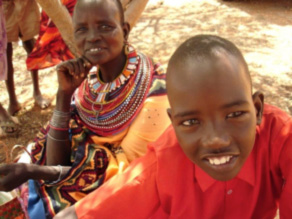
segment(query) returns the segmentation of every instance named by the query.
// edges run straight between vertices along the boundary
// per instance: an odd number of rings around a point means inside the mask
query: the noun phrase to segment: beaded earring
[[[129,53],[129,46],[127,42],[125,42],[124,48],[124,52],[127,57]]]

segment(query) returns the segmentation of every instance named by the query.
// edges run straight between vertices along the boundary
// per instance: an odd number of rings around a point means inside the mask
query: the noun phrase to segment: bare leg
[[[50,104],[50,101],[42,96],[39,86],[38,71],[39,70],[33,70],[32,72],[31,70],[31,74],[33,85],[33,94],[36,104],[43,109],[47,108]],[[35,40],[33,39],[22,42],[28,56],[32,51],[35,43]]]
[[[7,90],[8,92],[10,104],[9,102],[8,112],[12,115],[15,115],[21,108],[20,104],[18,103],[17,98],[15,93],[14,80],[14,72],[12,60],[13,52],[12,43],[8,43],[7,46],[7,55],[8,73],[6,83]]]
[[[11,133],[14,133],[17,129],[17,124],[15,123],[19,123],[17,121],[13,119],[3,107],[1,103],[0,105],[0,127],[4,133],[3,135]],[[1,132],[0,135],[1,137]]]

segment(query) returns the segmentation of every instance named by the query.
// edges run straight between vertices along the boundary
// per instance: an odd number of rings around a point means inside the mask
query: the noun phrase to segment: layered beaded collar
[[[75,92],[74,97],[77,110],[80,118],[80,122],[87,126],[90,130],[99,135],[106,136],[121,131],[126,128],[135,117],[141,108],[146,97],[150,86],[151,74],[153,71],[152,61],[147,57],[141,53],[137,54],[133,47],[129,46],[129,51],[124,69],[118,77],[114,81],[107,83],[102,82],[97,73],[99,68],[94,69],[95,71],[90,72],[87,79],[80,86]]]
[[[136,69],[139,62],[138,63],[139,56],[137,56],[133,47],[129,46],[129,54],[124,69],[114,81],[107,83],[103,82],[100,78],[100,73],[97,67],[94,67],[88,75],[88,84],[90,88],[91,92],[97,95],[98,93],[98,99],[95,101],[101,103],[105,101],[107,99],[105,98],[107,94],[114,91],[124,85],[134,73]]]

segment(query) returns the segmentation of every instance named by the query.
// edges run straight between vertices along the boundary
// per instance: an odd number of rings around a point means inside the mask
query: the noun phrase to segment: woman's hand
[[[81,57],[76,59],[66,61],[58,65],[56,69],[57,70],[59,86],[59,92],[63,92],[66,96],[67,95],[71,97],[74,92],[84,80],[92,66],[89,61],[85,58]]]
[[[30,173],[29,169],[29,165],[31,164],[19,163],[14,163],[16,164],[11,164],[1,165],[0,168],[0,191],[10,191],[14,189],[19,186],[25,182],[30,178],[29,173]]]
[[[63,178],[71,168],[70,166],[62,166],[62,171],[59,166],[43,166],[35,164],[17,163],[12,164],[0,165],[0,191],[10,191],[16,188],[30,179],[35,180],[45,180],[50,182],[55,181],[60,178]]]

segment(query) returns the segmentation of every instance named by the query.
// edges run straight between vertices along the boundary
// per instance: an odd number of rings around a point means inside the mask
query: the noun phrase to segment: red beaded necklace
[[[151,72],[153,72],[153,68],[152,63],[148,57],[141,53],[137,54],[133,47],[129,46],[129,52],[127,56],[127,61],[124,69],[118,77],[114,81],[107,83],[102,82],[97,73],[98,71],[98,67],[89,73],[88,77],[75,92],[74,97],[77,110],[80,118],[79,121],[85,125],[89,129],[97,134],[104,136],[110,135],[121,131],[127,127],[132,121],[140,110],[149,90],[151,77]]]

